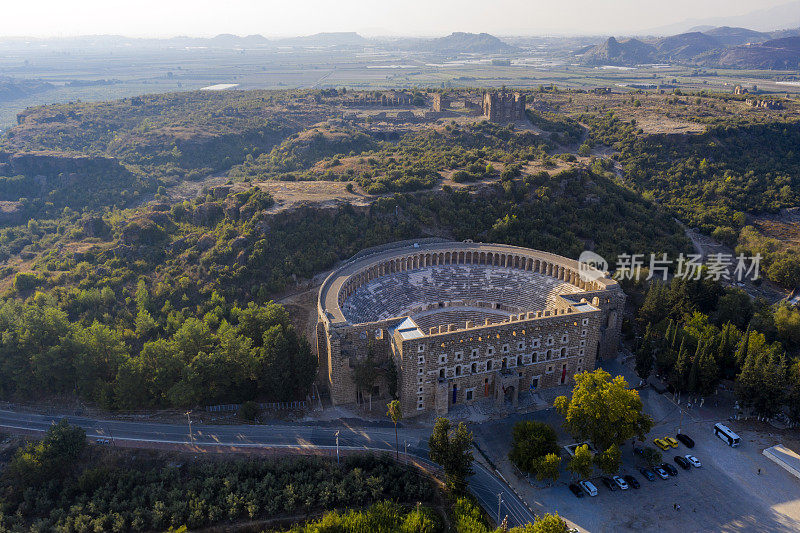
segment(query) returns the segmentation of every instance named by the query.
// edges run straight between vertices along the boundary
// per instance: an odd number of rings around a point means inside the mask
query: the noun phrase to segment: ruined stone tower
[[[488,92],[484,93],[482,105],[482,113],[485,118],[492,122],[505,123],[513,122],[525,119],[525,110],[526,98],[524,94],[504,92]]]

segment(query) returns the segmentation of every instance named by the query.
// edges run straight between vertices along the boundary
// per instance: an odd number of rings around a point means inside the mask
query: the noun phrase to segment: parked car
[[[628,485],[634,489],[638,489],[640,488],[640,484],[636,478],[632,475],[628,474],[623,476],[624,480],[628,483]]]
[[[684,434],[678,433],[676,436],[677,440],[678,440],[682,443],[689,448],[693,448],[695,444],[693,440],[688,436]]]
[[[597,489],[593,483],[589,481],[582,481],[578,484],[584,491],[587,494],[591,497],[599,495]]]
[[[108,439],[102,438],[97,438],[95,442],[98,444],[105,445],[110,444],[110,441]]]
[[[688,454],[684,456],[687,461],[693,466],[699,469],[702,465],[700,461],[694,456],[690,454]]]
[[[668,479],[669,477],[669,473],[663,468],[659,466],[660,467],[656,467],[652,470],[662,479]],[[674,469],[675,468],[670,466],[672,465],[666,465],[669,466]]]
[[[630,489],[626,481],[621,477],[617,475],[618,476],[613,476],[612,480],[613,480],[618,487],[622,490],[626,490]]]
[[[659,438],[657,438],[653,440],[654,444],[657,446],[662,450],[666,451],[670,449],[670,444],[664,440]]]
[[[685,470],[688,470],[692,468],[691,464],[689,462],[685,457],[681,456],[674,456],[674,461]]]
[[[609,477],[605,477],[605,476],[600,479],[603,483],[609,490],[614,491],[618,488],[615,482]]]
[[[670,437],[664,437],[664,439],[663,440],[673,447],[677,447],[679,445],[678,441],[674,438]]]
[[[678,471],[677,470],[674,466],[670,464],[665,462],[660,465],[661,468],[667,471],[670,475],[675,476],[677,476]]]
[[[576,497],[581,498],[584,496],[584,492],[578,484],[572,483],[570,484],[569,485],[569,489]]]
[[[639,470],[642,475],[647,479],[650,481],[654,481],[656,478],[656,474],[651,470],[647,468],[640,468]]]

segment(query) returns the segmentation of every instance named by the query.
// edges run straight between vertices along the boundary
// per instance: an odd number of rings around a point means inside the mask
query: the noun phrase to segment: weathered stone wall
[[[585,298],[588,302],[601,310],[601,317],[598,328],[599,341],[598,348],[598,358],[603,359],[608,359],[616,356],[620,342],[622,321],[626,299],[626,294],[617,286],[615,290],[589,291],[580,294],[580,298]]]
[[[385,368],[390,359],[390,340],[387,330],[403,319],[391,319],[389,320],[354,326],[340,326],[332,328],[332,333],[327,336],[335,339],[335,349],[322,352],[322,358],[327,352],[328,383],[331,393],[331,397],[334,404],[356,403],[358,389],[354,377],[354,368],[371,355],[377,365],[381,366],[381,370],[374,384],[378,389],[378,394],[372,398],[388,398],[389,386],[385,374]],[[362,391],[363,395],[370,391]]]
[[[409,417],[435,408],[440,414],[445,406],[472,402],[485,398],[496,398],[502,402],[504,394],[499,385],[500,373],[516,375],[518,382],[516,393],[534,388],[547,388],[570,382],[576,372],[594,369],[601,312],[595,311],[576,312],[432,335],[422,338],[403,342],[396,336],[394,340],[394,355],[398,369],[399,393],[403,412]],[[441,398],[442,390],[447,390],[446,402]],[[455,385],[455,403],[452,395]]]
[[[519,121],[525,119],[525,113],[526,99],[525,95],[520,93],[492,92],[488,92],[484,94],[482,105],[483,116],[487,118],[489,121],[503,123]]]

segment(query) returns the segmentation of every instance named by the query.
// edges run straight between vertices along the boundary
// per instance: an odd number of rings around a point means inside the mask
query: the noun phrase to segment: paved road
[[[268,449],[285,448],[305,448],[335,452],[337,430],[339,434],[339,447],[346,451],[395,450],[395,432],[393,427],[381,427],[354,425],[345,422],[325,425],[284,424],[266,425],[192,425],[190,436],[188,423],[183,425],[132,421],[102,420],[73,416],[53,416],[0,410],[0,428],[15,432],[43,432],[62,417],[85,430],[89,439],[104,438],[117,442],[134,443],[140,446],[155,445],[186,445]],[[498,494],[502,494],[501,518],[507,515],[510,526],[523,525],[533,521],[534,516],[506,484],[478,462],[474,464],[475,473],[470,479],[470,489],[491,517],[498,518]],[[433,467],[427,452],[427,431],[402,428],[398,432],[401,449],[407,446],[407,452],[424,465]]]

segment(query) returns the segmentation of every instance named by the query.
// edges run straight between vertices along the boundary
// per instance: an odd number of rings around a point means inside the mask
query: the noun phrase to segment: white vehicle
[[[690,454],[688,454],[684,456],[687,461],[693,466],[699,469],[702,465],[700,461],[694,456]]]
[[[618,487],[622,490],[628,490],[629,488],[628,484],[627,483],[624,479],[619,476],[613,476],[613,480]]]
[[[586,494],[587,494],[591,497],[597,496],[598,491],[594,484],[589,481],[581,481],[579,484]]]
[[[715,435],[727,443],[730,447],[736,447],[740,445],[741,441],[740,437],[726,426],[720,423],[716,423],[714,426]]]
[[[661,479],[668,479],[669,475],[666,470],[659,466],[652,469]]]

